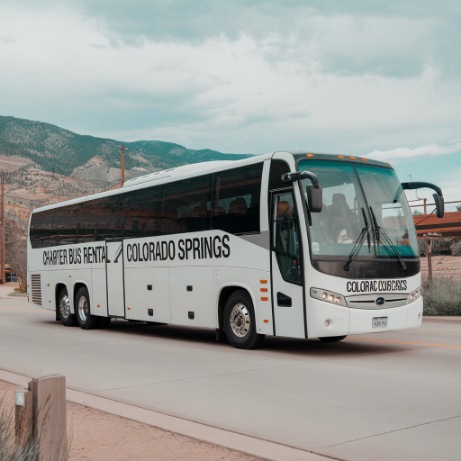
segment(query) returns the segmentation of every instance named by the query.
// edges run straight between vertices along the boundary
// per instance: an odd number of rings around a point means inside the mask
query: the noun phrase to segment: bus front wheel
[[[86,287],[82,287],[78,289],[76,296],[76,311],[77,321],[79,325],[82,329],[95,329],[98,325],[98,317],[91,315],[90,310],[90,301],[88,291]]]
[[[264,339],[264,335],[257,334],[254,310],[253,304],[250,297],[246,292],[240,290],[233,293],[227,301],[224,309],[223,324],[224,330],[229,341],[235,348],[248,349],[256,348]]]
[[[68,326],[72,326],[76,325],[76,320],[75,315],[71,313],[71,307],[69,298],[68,293],[66,288],[62,288],[59,294],[58,305],[58,315],[59,319],[63,325]]]

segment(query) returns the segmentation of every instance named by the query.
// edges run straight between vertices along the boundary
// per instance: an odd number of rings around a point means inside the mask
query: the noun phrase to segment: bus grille
[[[359,309],[365,309],[370,310],[392,308],[401,306],[407,304],[408,300],[408,294],[404,293],[402,294],[384,293],[380,294],[355,295],[346,297],[347,305],[352,308]]]
[[[41,275],[39,274],[31,274],[31,298],[33,303],[41,306],[42,304],[42,298],[41,279]]]

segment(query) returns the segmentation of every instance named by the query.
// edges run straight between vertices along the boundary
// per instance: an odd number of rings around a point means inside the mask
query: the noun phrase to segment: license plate
[[[383,328],[388,326],[388,317],[376,317],[372,319],[372,327],[375,328]]]

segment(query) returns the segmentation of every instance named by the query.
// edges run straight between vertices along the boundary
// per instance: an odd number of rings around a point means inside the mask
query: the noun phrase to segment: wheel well
[[[87,289],[88,292],[88,287],[83,283],[77,283],[74,287],[73,291],[74,309],[75,311],[75,302],[77,293],[79,289],[83,287]]]
[[[220,294],[218,306],[218,314],[219,328],[223,328],[223,315],[225,306],[230,296],[236,291],[242,291],[247,293],[251,297],[251,296],[247,289],[240,286],[228,286],[223,289]]]

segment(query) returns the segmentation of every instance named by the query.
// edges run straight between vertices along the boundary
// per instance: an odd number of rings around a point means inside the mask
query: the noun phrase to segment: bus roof
[[[271,157],[274,154],[265,154],[261,155],[256,155],[245,159],[202,162],[193,164],[189,164],[152,173],[140,176],[126,181],[122,187],[101,192],[47,205],[34,209],[32,213],[43,211],[64,206],[86,202],[94,199],[116,195],[136,189],[170,182],[169,179],[171,178],[177,181],[228,169],[230,165],[234,168],[261,162]]]
[[[231,164],[235,164],[235,161],[229,160],[223,160],[221,161],[214,161],[195,163],[158,171],[130,179],[125,182],[123,186],[124,188],[136,185],[147,183],[174,176],[177,178],[183,176],[187,177],[196,175],[196,173],[205,173],[210,170],[214,171]]]
[[[127,180],[122,187],[72,199],[47,205],[34,209],[32,212],[44,211],[50,209],[73,204],[82,203],[90,200],[122,193],[151,185],[167,183],[169,178],[173,178],[175,181],[220,171],[225,170],[231,166],[236,168],[250,164],[262,162],[274,156],[282,158],[288,154],[293,156],[296,162],[303,158],[307,159],[312,158],[330,160],[360,161],[375,165],[391,167],[388,163],[376,161],[367,158],[351,156],[331,154],[315,154],[304,151],[290,151],[279,151],[272,153],[252,156],[245,159],[213,161],[190,164],[151,173]]]

